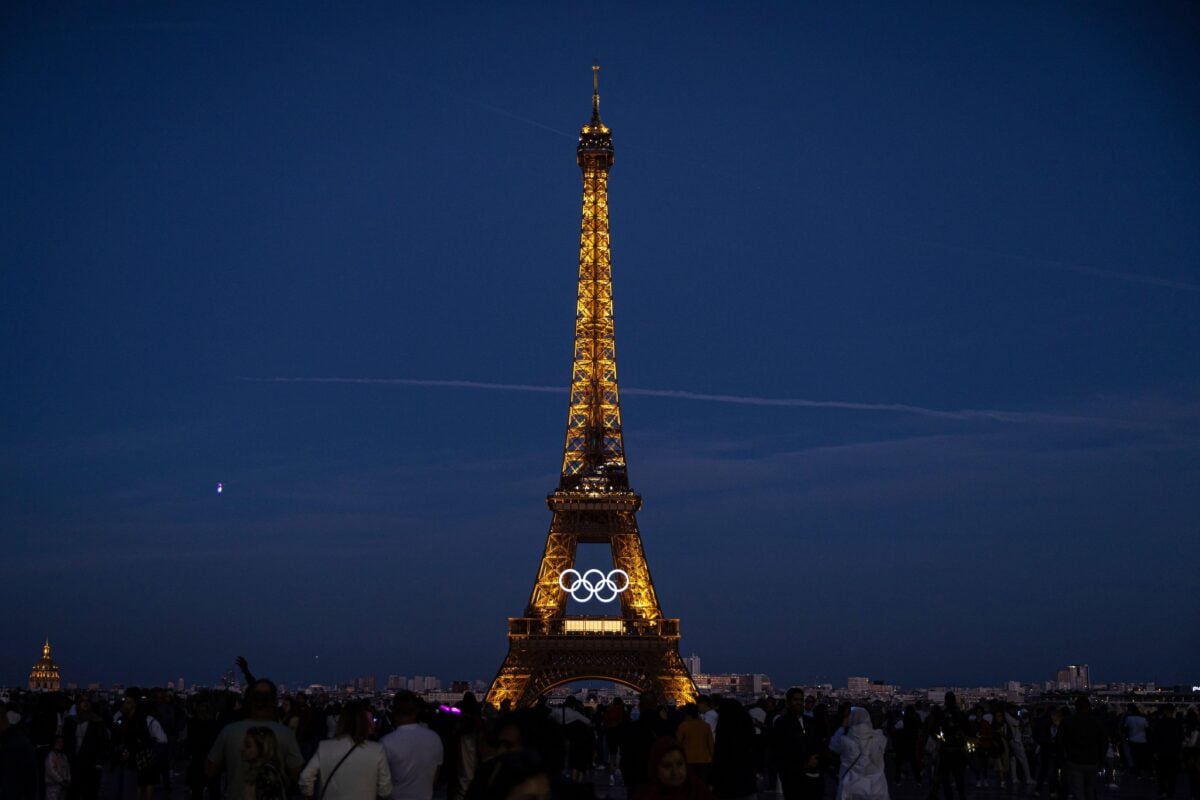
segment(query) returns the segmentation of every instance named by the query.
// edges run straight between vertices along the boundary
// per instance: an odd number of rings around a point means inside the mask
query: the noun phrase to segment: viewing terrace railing
[[[509,618],[509,635],[517,637],[549,637],[563,635],[577,636],[581,634],[600,637],[614,636],[633,637],[679,637],[679,619],[662,619],[654,621],[634,620],[616,617],[565,617],[547,620],[535,618]]]

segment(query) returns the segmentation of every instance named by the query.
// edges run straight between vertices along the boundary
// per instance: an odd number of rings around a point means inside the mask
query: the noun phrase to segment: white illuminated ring
[[[578,602],[586,602],[594,599],[604,603],[612,602],[618,595],[629,588],[630,578],[624,570],[614,569],[606,575],[602,570],[592,568],[581,574],[576,569],[568,569],[560,573],[558,582],[561,589],[569,594]]]

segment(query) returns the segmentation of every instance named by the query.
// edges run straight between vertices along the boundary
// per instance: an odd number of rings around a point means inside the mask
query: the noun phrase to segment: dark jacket
[[[783,773],[802,772],[805,768],[809,757],[817,752],[813,735],[808,729],[810,721],[788,711],[775,719],[771,734],[771,752],[772,760],[777,771]]]
[[[38,763],[35,749],[31,741],[25,733],[13,725],[0,734],[0,800],[34,800],[37,794]],[[5,713],[1,707],[0,713]]]
[[[1066,762],[1073,764],[1098,766],[1103,763],[1108,743],[1102,720],[1089,712],[1077,712],[1064,720],[1059,730],[1058,741]]]

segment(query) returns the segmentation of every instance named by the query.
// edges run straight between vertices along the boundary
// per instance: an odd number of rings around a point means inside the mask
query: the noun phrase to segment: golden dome
[[[42,649],[42,657],[32,666],[28,684],[30,690],[38,689],[56,691],[60,689],[60,677],[58,668],[51,656],[51,646],[47,637]]]

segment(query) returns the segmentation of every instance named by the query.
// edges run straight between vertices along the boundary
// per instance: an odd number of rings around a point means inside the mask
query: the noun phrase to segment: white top
[[[379,743],[366,741],[357,746],[341,765],[337,766],[353,745],[351,739],[345,736],[321,741],[316,752],[300,774],[299,783],[301,793],[306,797],[312,797],[318,776],[329,784],[324,791],[324,800],[373,800],[377,797],[389,797],[392,789],[391,776],[383,748]]]
[[[156,743],[164,745],[168,743],[168,739],[161,725],[155,717],[151,716],[147,716],[147,726],[151,737]]]
[[[1005,713],[1005,720],[1008,726],[1010,741],[1015,744],[1022,744],[1023,740],[1020,725],[1020,720],[1012,715]]]
[[[716,729],[719,713],[714,709],[710,709],[702,714],[701,717],[710,727],[712,731],[715,741],[716,733]]]
[[[835,800],[889,800],[889,795],[886,778],[884,773],[886,738],[882,732],[873,729],[869,721],[869,715],[863,709],[853,708],[851,714],[851,725],[848,731],[838,727],[829,744],[829,749],[840,756],[840,773]]]
[[[443,760],[443,747],[440,737],[423,725],[414,723],[400,726],[380,740],[385,753],[392,779],[391,800],[431,800],[437,771]]]

